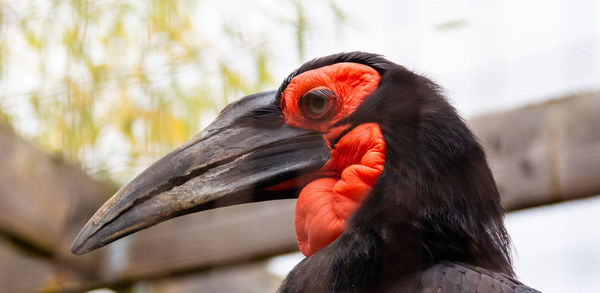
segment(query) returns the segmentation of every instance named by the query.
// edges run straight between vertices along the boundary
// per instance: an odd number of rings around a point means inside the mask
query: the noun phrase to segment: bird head
[[[290,74],[277,91],[264,92],[245,97],[227,106],[207,128],[156,162],[115,193],[85,225],[73,243],[72,252],[79,254],[98,248],[127,235],[171,218],[194,212],[235,204],[298,197],[295,214],[296,235],[300,250],[307,256],[313,255],[337,240],[348,230],[374,230],[383,241],[399,247],[404,243],[418,247],[419,263],[448,259],[475,263],[511,274],[508,252],[508,238],[504,229],[498,193],[481,148],[467,127],[431,81],[377,55],[354,52],[333,55],[309,61]]]

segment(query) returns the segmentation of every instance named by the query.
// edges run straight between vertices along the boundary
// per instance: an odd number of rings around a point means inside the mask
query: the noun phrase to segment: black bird
[[[505,229],[498,191],[480,144],[433,82],[375,54],[353,52],[333,55],[313,60],[303,65],[286,78],[278,90],[248,96],[226,107],[211,125],[184,144],[158,161],[118,191],[89,221],[76,238],[71,251],[81,254],[105,245],[115,240],[173,217],[202,210],[249,202],[298,197],[295,218],[296,235],[300,249],[307,257],[286,277],[279,291],[288,292],[538,292],[516,281],[510,258],[510,239]]]

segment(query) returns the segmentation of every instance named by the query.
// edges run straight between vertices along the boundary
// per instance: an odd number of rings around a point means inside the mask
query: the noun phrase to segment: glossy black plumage
[[[300,263],[288,276],[280,289],[281,292],[415,292],[475,292],[470,289],[481,285],[510,291],[531,290],[515,280],[510,257],[510,240],[503,223],[503,213],[497,189],[482,148],[466,125],[433,82],[377,55],[355,52],[334,55],[313,60],[303,65],[285,80],[279,90],[275,103],[278,103],[282,92],[294,76],[305,71],[340,62],[354,62],[371,66],[381,74],[381,81],[376,91],[360,105],[356,111],[336,124],[354,126],[369,122],[379,123],[387,146],[384,170],[371,193],[347,223],[347,230],[331,244]],[[463,274],[461,286],[450,286],[434,277],[444,272],[451,274]],[[457,280],[449,278],[450,285]]]

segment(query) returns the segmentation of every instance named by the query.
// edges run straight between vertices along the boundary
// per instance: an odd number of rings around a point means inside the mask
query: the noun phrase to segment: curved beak
[[[265,92],[246,97],[226,107],[212,124],[187,142],[159,160],[119,190],[99,209],[78,234],[72,246],[72,253],[81,254],[96,249],[125,236],[171,218],[198,211],[237,204],[298,196],[297,186],[275,191],[267,188],[283,182],[317,170],[329,159],[329,151],[320,133],[308,130],[290,127],[284,121],[280,110],[274,103],[274,92]]]

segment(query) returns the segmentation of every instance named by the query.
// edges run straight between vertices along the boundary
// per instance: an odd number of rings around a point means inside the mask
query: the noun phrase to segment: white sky
[[[600,234],[598,217],[600,209],[600,195],[592,198],[514,212],[507,215],[505,223],[515,245],[516,253],[514,257],[516,272],[523,282],[544,292],[600,292]]]

